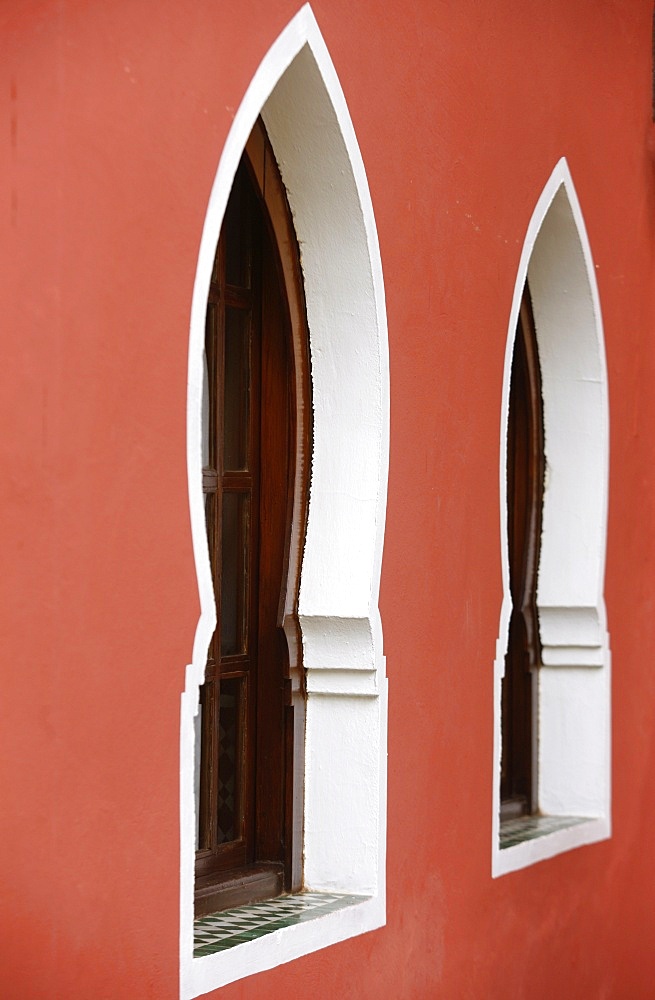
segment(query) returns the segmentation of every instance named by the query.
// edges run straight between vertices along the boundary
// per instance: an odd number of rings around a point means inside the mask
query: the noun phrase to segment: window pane
[[[228,284],[244,288],[250,287],[250,232],[247,223],[248,218],[247,205],[247,192],[244,186],[242,173],[238,171],[227,207],[224,221],[225,241],[225,277]]]
[[[208,544],[209,558],[212,571],[212,577],[215,582],[216,569],[215,565],[216,557],[215,549],[216,513],[216,493],[206,493],[204,496],[206,525]]]
[[[216,465],[216,448],[215,444],[216,426],[216,338],[217,310],[215,304],[210,301],[207,306],[206,321],[205,351],[203,357],[203,386],[202,409],[202,457],[203,465]]]
[[[209,378],[206,352],[203,352],[203,378],[202,401],[201,413],[202,425],[202,465],[206,467],[209,463],[209,442],[210,438],[209,419]]]
[[[204,850],[212,848],[212,840],[210,816],[212,793],[212,774],[215,769],[214,760],[216,756],[213,739],[213,733],[216,710],[215,704],[217,688],[214,681],[206,681],[200,688],[199,710],[196,720],[196,765],[200,761],[200,772],[196,775],[198,799],[197,834],[197,849]]]
[[[249,494],[224,491],[223,498],[221,552],[222,569],[221,586],[221,656],[227,656],[247,652],[247,619],[249,528]]]
[[[227,307],[225,312],[224,397],[223,430],[223,471],[239,471],[248,468],[248,418],[250,378],[249,325],[249,311]]]
[[[218,794],[217,807],[217,843],[224,843],[237,839],[241,835],[240,808],[238,799],[239,777],[241,768],[239,735],[241,724],[243,685],[243,678],[234,678],[220,681]]]
[[[195,747],[194,768],[194,791],[196,807],[196,851],[200,846],[200,798],[201,776],[202,728],[202,716],[203,710],[201,701],[198,708],[198,712],[194,720]]]

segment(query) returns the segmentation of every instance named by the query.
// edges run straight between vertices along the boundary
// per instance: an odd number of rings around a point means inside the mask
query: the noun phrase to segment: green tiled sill
[[[298,924],[365,901],[368,897],[331,893],[317,893],[307,892],[240,907],[197,919],[194,923],[194,957],[202,957],[226,950],[237,945],[259,938],[283,928]]]
[[[501,823],[500,828],[499,845],[501,850],[556,832],[576,826],[589,821],[589,817],[555,816],[537,816],[525,816],[510,820]]]

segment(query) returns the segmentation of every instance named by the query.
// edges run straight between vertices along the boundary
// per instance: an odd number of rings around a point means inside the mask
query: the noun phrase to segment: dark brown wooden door
[[[196,862],[196,913],[204,913],[281,893],[289,884],[288,805],[290,761],[288,647],[280,616],[287,585],[295,463],[293,443],[296,439],[292,337],[281,262],[269,213],[252,164],[244,153],[228,203],[214,263],[206,315],[203,483],[209,552],[214,582],[218,624],[211,643],[200,699],[201,722],[198,835]]]
[[[536,809],[535,759],[537,714],[535,710],[536,686],[535,670],[541,662],[536,598],[540,547],[544,473],[544,443],[541,381],[536,335],[529,292],[526,284],[522,299],[512,362],[507,441],[507,486],[509,566],[512,607],[502,693],[501,815],[505,818],[530,813]]]

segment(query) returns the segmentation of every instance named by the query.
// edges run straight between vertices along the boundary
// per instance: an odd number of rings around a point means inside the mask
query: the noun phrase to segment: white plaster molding
[[[593,259],[580,206],[565,158],[559,160],[539,200],[529,224],[518,270],[508,328],[502,401],[500,465],[502,579],[504,593],[494,671],[494,740],[492,874],[497,876],[586,843],[610,837],[610,653],[603,593],[608,495],[608,391],[602,319]],[[588,817],[589,821],[500,851],[499,830],[501,731],[501,689],[511,608],[507,541],[506,446],[510,378],[514,341],[525,278],[530,286],[540,360],[544,411],[546,471],[537,600],[544,666],[538,671],[538,804],[545,815]]]
[[[383,279],[374,215],[363,163],[338,77],[309,5],[304,6],[274,43],[257,70],[237,112],[220,159],[202,235],[191,311],[187,419],[189,498],[201,611],[181,705],[180,768],[180,995],[183,1000],[385,924],[387,690],[378,597],[386,503],[389,426],[388,352]],[[311,349],[313,404],[313,452],[308,524],[300,586],[299,607],[308,692],[306,725],[304,867],[306,887],[369,896],[359,904],[207,957],[193,959],[194,765],[194,722],[209,642],[216,620],[201,493],[201,426],[204,320],[213,257],[235,171],[256,118],[261,112],[286,187],[301,252]]]

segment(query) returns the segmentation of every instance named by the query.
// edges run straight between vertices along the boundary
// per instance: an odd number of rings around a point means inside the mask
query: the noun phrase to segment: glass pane
[[[220,280],[222,256],[220,241],[216,248],[213,265],[211,279],[211,283],[218,283]]]
[[[248,420],[250,376],[249,325],[249,311],[227,307],[225,313],[224,395],[223,430],[223,471],[238,471],[246,469],[248,465],[247,445],[248,441]]]
[[[222,571],[221,582],[221,656],[227,656],[247,652],[248,563],[249,543],[249,494],[225,491],[223,497],[221,552]]]
[[[217,814],[217,843],[224,843],[237,839],[240,835],[239,798],[238,794],[241,765],[239,749],[240,745],[239,737],[242,693],[242,679],[227,679],[220,682],[219,723],[219,752]]]
[[[200,792],[201,772],[202,720],[202,703],[199,703],[198,712],[194,720],[195,749],[194,754],[194,788],[196,819],[196,851],[200,846]]]
[[[217,499],[215,493],[207,493],[204,495],[206,524],[209,556],[212,573],[212,578],[215,585],[216,579],[216,546],[215,542],[216,524],[216,503]]]
[[[250,284],[250,246],[247,205],[247,190],[243,175],[240,170],[236,176],[232,191],[228,202],[224,221],[225,243],[225,262],[226,282],[237,287],[248,288]]]
[[[203,377],[202,400],[201,412],[202,428],[202,466],[209,466],[209,451],[210,429],[209,406],[210,408],[209,393],[209,377],[206,350],[203,354]]]
[[[217,310],[215,304],[210,301],[207,307],[206,320],[205,351],[203,357],[202,433],[202,464],[215,467],[216,461],[215,447],[216,427],[216,336]]]
[[[212,759],[215,754],[214,749],[213,730],[215,714],[216,685],[211,681],[200,685],[198,714],[195,721],[196,755],[196,772],[195,776],[197,813],[197,850],[208,849],[212,847],[209,814],[211,799]]]

